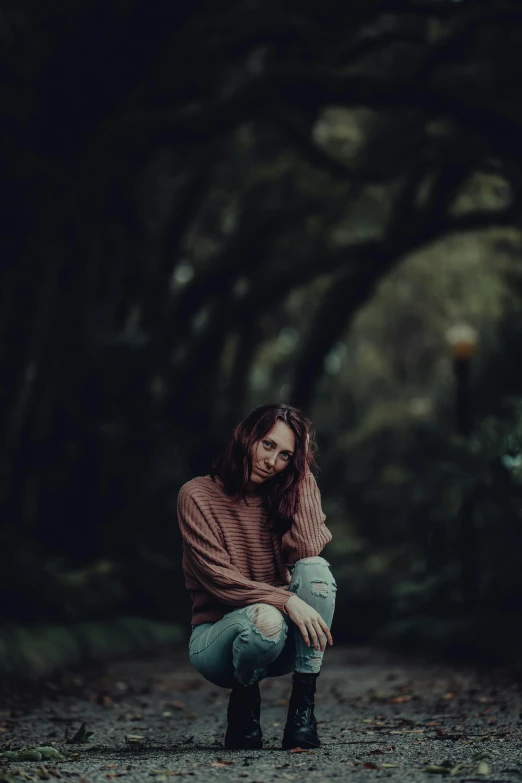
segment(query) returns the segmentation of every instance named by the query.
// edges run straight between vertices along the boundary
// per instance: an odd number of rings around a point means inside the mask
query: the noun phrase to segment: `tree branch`
[[[198,25],[198,31],[203,37],[210,31],[210,39],[203,38],[203,46],[213,53],[226,52],[227,56],[232,52],[241,52],[250,47],[262,44],[272,44],[286,41],[293,44],[298,43],[302,45],[310,52],[316,48],[318,42],[325,43],[328,39],[328,33],[320,29],[304,16],[282,12],[276,16],[268,10],[264,10],[258,14],[248,13],[248,15],[238,16],[237,11],[225,15],[221,12],[218,16],[212,18],[205,29],[204,21]]]
[[[408,254],[435,240],[451,234],[491,227],[495,225],[509,225],[519,215],[516,205],[503,212],[478,212],[443,222],[441,213],[451,202],[453,197],[468,174],[469,169],[463,165],[445,176],[446,172],[442,171],[432,190],[431,200],[424,211],[424,217],[417,222],[415,218],[417,193],[427,173],[421,169],[414,171],[411,178],[405,185],[402,197],[397,202],[394,219],[381,246],[372,249],[371,254],[362,254],[356,267],[345,270],[332,284],[317,312],[297,361],[291,397],[292,404],[307,409],[311,402],[318,382],[323,373],[324,359],[335,343],[346,331],[354,315],[372,294],[378,281],[383,277]]]
[[[326,68],[288,65],[273,68],[236,89],[230,96],[222,97],[206,108],[190,107],[180,112],[159,112],[127,114],[112,119],[98,134],[93,150],[101,146],[109,147],[124,135],[142,143],[162,140],[192,145],[214,139],[219,134],[223,134],[250,118],[263,115],[276,102],[315,111],[328,104],[382,108],[408,107],[423,111],[429,116],[447,115],[457,120],[477,134],[486,137],[500,153],[509,153],[519,160],[522,154],[520,138],[522,128],[519,123],[483,106],[466,88],[465,94],[447,94],[421,83],[381,76],[339,74]],[[101,154],[99,148],[94,158]]]
[[[195,314],[204,301],[227,293],[238,273],[248,277],[248,269],[260,266],[266,257],[268,248],[276,239],[282,226],[289,228],[309,214],[310,208],[307,204],[306,208],[301,206],[289,209],[283,213],[279,210],[269,212],[252,209],[247,215],[236,236],[232,238],[231,242],[213,262],[211,268],[187,286],[172,309],[172,314],[166,327],[168,332],[182,328]],[[252,194],[252,203],[256,202],[256,197]],[[244,266],[248,258],[248,267]]]
[[[291,404],[308,411],[319,380],[323,373],[324,359],[335,343],[345,331],[354,314],[370,297],[378,280],[385,276],[395,261],[394,257],[386,252],[382,246],[378,251],[358,259],[358,265],[343,269],[339,275],[335,276],[316,313],[298,357],[294,374],[293,387],[290,397]]]
[[[394,45],[399,44],[406,45],[417,44],[426,45],[425,39],[417,32],[406,32],[401,29],[397,28],[378,35],[367,36],[343,45],[328,61],[329,67],[344,66],[348,64],[353,64],[363,58]]]
[[[522,24],[522,9],[519,4],[509,2],[502,4],[496,1],[492,6],[483,4],[464,8],[462,13],[458,17],[454,28],[448,36],[440,43],[430,48],[418,71],[418,77],[425,78],[436,65],[447,62],[458,53],[463,43],[476,33],[480,25],[485,25],[489,28],[495,26],[515,23]]]
[[[297,284],[305,284],[322,274],[354,259],[357,251],[364,252],[380,247],[378,242],[366,242],[322,256],[320,265],[314,255],[305,262],[301,261],[295,266],[282,270],[263,267],[250,277],[250,286],[245,296],[239,297],[232,291],[214,303],[214,309],[205,327],[199,334],[185,342],[182,361],[173,368],[173,373],[184,380],[183,385],[177,387],[175,405],[183,406],[185,401],[194,395],[196,389],[206,384],[204,363],[192,361],[194,356],[210,356],[216,353],[230,331],[242,328],[242,324],[260,318],[263,313],[271,310],[280,303]]]

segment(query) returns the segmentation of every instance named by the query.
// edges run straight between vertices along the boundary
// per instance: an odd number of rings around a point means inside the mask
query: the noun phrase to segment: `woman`
[[[228,724],[225,739],[226,748],[262,749],[259,680],[293,671],[293,685],[282,745],[283,749],[319,747],[314,709],[314,694],[326,644],[333,644],[330,628],[334,611],[336,585],[326,560],[318,555],[331,539],[321,507],[320,494],[311,469],[315,447],[311,423],[299,410],[284,404],[269,404],[255,410],[237,426],[223,455],[215,461],[210,475],[192,479],[181,488],[178,498],[178,518],[183,540],[183,566],[186,586],[192,597],[192,632],[189,644],[190,661],[205,678],[217,686],[232,688],[227,712]]]

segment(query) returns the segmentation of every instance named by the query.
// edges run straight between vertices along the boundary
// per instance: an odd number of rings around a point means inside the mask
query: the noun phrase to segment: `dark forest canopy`
[[[325,360],[381,285],[406,259],[443,241],[496,229],[519,229],[521,208],[522,114],[518,80],[522,56],[522,9],[519,3],[472,0],[389,0],[357,2],[140,2],[86,0],[74,3],[4,3],[0,11],[1,149],[2,209],[0,311],[1,386],[0,391],[0,505],[4,534],[33,542],[35,546],[88,559],[102,552],[128,554],[143,546],[145,520],[156,519],[148,531],[160,549],[178,484],[206,466],[218,443],[251,403],[249,384],[262,345],[280,331],[285,309],[296,291],[314,285],[311,306],[300,313],[301,330],[284,369],[288,401],[311,410],[325,381]],[[513,322],[495,371],[498,382],[484,406],[495,407],[503,393],[521,394],[522,376],[506,372],[507,356],[520,337]],[[496,244],[518,260],[519,242],[505,237]],[[336,441],[329,456],[333,476],[339,447]],[[326,428],[335,433],[334,412]]]

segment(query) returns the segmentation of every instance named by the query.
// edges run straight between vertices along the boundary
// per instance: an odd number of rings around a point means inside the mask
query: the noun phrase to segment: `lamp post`
[[[451,350],[455,388],[455,421],[458,434],[464,438],[469,438],[472,432],[473,424],[472,399],[470,379],[472,359],[476,351],[478,340],[477,331],[471,326],[464,322],[455,324],[446,331],[446,338]],[[473,500],[470,490],[466,487],[459,514],[457,537],[457,548],[461,569],[461,588],[464,601],[468,608],[472,608],[476,602],[477,582],[476,547],[476,535],[473,518]]]
[[[464,437],[468,437],[472,430],[472,406],[470,382],[471,361],[477,346],[477,331],[467,323],[456,323],[446,331],[446,338],[451,350],[453,362],[453,369],[455,381],[456,404],[455,408],[457,432]]]

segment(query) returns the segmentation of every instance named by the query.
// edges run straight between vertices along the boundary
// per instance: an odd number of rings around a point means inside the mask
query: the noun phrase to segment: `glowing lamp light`
[[[454,359],[470,359],[475,352],[478,340],[478,333],[473,327],[463,322],[452,325],[446,332],[446,339],[451,349],[452,353]]]

